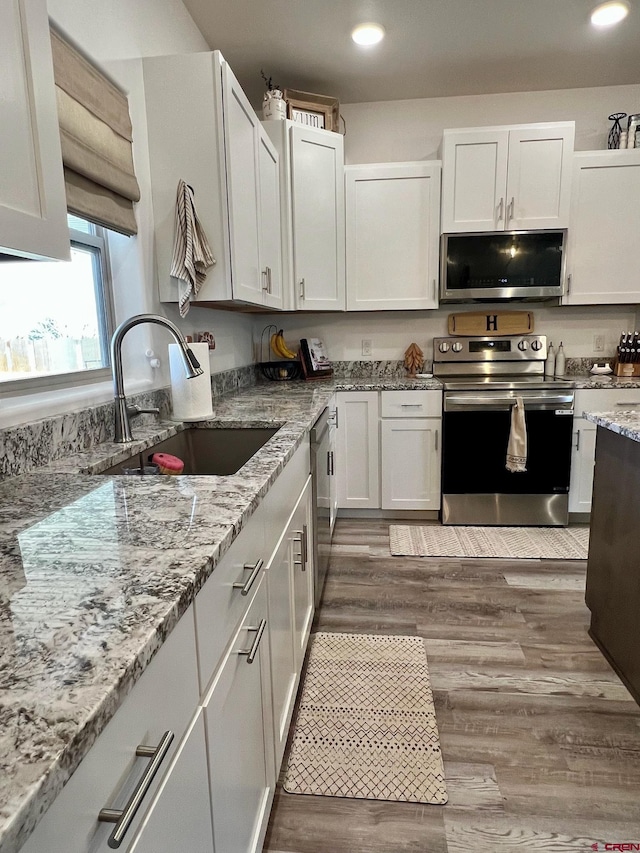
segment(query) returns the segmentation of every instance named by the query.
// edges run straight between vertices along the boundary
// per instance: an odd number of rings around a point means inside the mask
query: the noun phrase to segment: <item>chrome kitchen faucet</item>
[[[179,329],[173,322],[159,315],[147,314],[140,314],[132,317],[122,322],[115,331],[111,340],[111,363],[114,389],[115,415],[114,441],[118,443],[127,443],[133,441],[130,426],[130,417],[145,413],[159,413],[158,409],[143,409],[135,405],[127,405],[124,390],[122,359],[122,341],[127,332],[136,325],[147,323],[153,323],[165,327],[173,336],[180,349],[185,368],[187,378],[191,379],[202,374],[203,370]]]

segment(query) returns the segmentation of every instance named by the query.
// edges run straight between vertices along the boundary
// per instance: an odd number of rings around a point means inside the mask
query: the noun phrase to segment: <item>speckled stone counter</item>
[[[0,852],[16,852],[86,753],[280,473],[334,392],[333,383],[297,384],[293,387],[256,386],[217,403],[217,425],[283,427],[233,476],[123,478],[76,473],[94,464],[106,468],[123,455],[122,446],[108,443],[42,469],[0,482]],[[142,429],[144,447],[183,428],[171,425]]]
[[[586,412],[584,414],[585,419],[598,425],[599,426],[628,438],[636,442],[640,442],[640,411],[634,410],[629,411],[621,411],[600,413]]]
[[[618,377],[611,374],[602,375],[602,374],[597,375],[583,374],[584,375],[568,376],[564,378],[571,383],[575,389],[613,389],[617,388],[632,389],[640,389],[640,378],[632,378]]]

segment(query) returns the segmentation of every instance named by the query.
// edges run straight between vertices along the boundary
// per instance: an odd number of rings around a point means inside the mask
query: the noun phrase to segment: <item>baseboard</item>
[[[440,514],[438,510],[404,510],[360,509],[344,508],[338,510],[338,517],[343,518],[382,519],[397,520],[418,521],[422,520],[435,521],[439,520]]]

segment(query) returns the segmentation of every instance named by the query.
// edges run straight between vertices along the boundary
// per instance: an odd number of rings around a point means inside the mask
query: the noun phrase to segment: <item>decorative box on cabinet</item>
[[[410,510],[439,510],[441,503],[440,475],[441,471],[441,451],[442,393],[435,391],[381,392],[381,509]]]
[[[169,276],[173,248],[176,188],[182,178],[193,188],[198,215],[216,260],[197,296],[198,303],[240,302],[276,308],[283,308],[280,249],[280,207],[278,154],[263,131],[257,116],[222,55],[217,51],[148,58],[142,61],[145,91],[160,298],[166,302],[177,302],[177,281]]]
[[[0,185],[0,252],[28,258],[69,260],[70,247],[67,212],[46,0],[8,0],[0,5],[0,50],[4,69],[0,86],[0,147],[3,163]]]
[[[567,284],[563,304],[588,304],[637,303],[640,299],[640,280],[636,272],[636,250],[640,226],[640,149],[626,151],[608,150],[592,152],[579,152],[574,155],[574,167],[570,223],[567,239]]]
[[[349,166],[345,167],[346,208],[347,310],[390,310],[438,308],[440,193],[441,164],[437,162],[416,162]]]
[[[571,177],[575,130],[574,121],[526,125],[444,130],[442,151],[443,173],[442,204],[442,233],[565,228],[568,224],[571,187]]]
[[[274,144],[280,156],[283,263],[285,287],[290,293],[290,305],[300,310],[317,311],[345,310],[345,261],[344,164],[343,137],[337,133],[302,126],[288,121],[264,121],[263,126]]]
[[[635,410],[640,409],[640,389],[577,389],[575,393],[575,415],[573,425],[573,442],[569,496],[569,513],[587,513],[591,511],[592,494],[595,458],[595,450],[597,426],[583,418],[583,411],[597,412]]]

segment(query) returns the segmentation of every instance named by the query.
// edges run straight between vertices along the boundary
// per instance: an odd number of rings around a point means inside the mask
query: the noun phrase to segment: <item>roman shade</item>
[[[74,214],[124,234],[132,235],[138,232],[132,204],[141,197],[134,170],[132,150],[132,131],[127,96],[120,90],[81,54],[51,28],[51,36],[56,93],[68,210]]]

